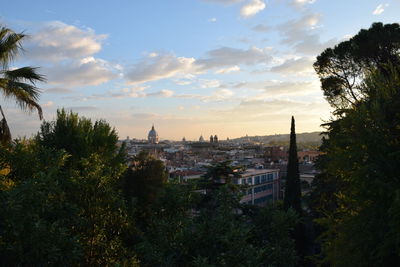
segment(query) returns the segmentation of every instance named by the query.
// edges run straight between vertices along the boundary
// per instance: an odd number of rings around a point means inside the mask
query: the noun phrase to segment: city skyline
[[[291,116],[295,115],[297,132],[321,131],[320,124],[329,119],[331,109],[323,98],[318,79],[312,68],[315,57],[325,49],[349,38],[363,28],[368,28],[374,22],[394,23],[399,21],[400,1],[338,1],[304,0],[283,1],[243,0],[204,0],[178,1],[158,1],[131,3],[127,1],[97,4],[93,1],[72,1],[56,3],[51,1],[22,1],[18,4],[5,3],[0,14],[1,24],[18,32],[24,31],[31,36],[23,45],[25,52],[16,62],[15,67],[29,65],[40,67],[39,72],[47,77],[47,83],[37,85],[43,89],[40,101],[46,121],[54,119],[57,108],[71,109],[81,115],[95,119],[103,118],[115,127],[121,139],[127,137],[145,139],[153,122],[161,139],[180,140],[184,137],[188,140],[198,140],[201,133],[207,141],[208,136],[217,134],[222,140],[244,136],[257,136],[289,133]],[[34,134],[39,130],[40,122],[36,114],[24,114],[12,101],[5,104],[2,98],[1,103],[5,110],[14,137]]]

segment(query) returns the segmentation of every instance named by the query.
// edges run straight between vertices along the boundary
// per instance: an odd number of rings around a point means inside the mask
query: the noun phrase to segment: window
[[[252,184],[252,177],[251,177],[247,179],[247,183],[250,184]]]
[[[246,184],[246,179],[242,179],[241,182],[241,184]]]
[[[260,184],[260,176],[256,176],[255,178],[255,182],[253,183],[257,184]]]
[[[269,173],[267,177],[268,182],[269,181],[272,181],[273,179],[273,174],[271,173]]]
[[[252,189],[249,189],[247,193],[249,195],[253,194],[252,193]]]
[[[267,180],[267,174],[266,176],[265,174],[261,176],[261,183],[265,183]]]

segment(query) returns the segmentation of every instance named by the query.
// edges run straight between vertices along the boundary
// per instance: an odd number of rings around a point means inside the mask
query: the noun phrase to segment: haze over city
[[[240,0],[207,0],[171,1],[91,1],[19,1],[18,5],[9,2],[3,3],[0,20],[2,24],[18,32],[23,31],[31,36],[23,44],[25,52],[15,63],[15,67],[28,65],[40,67],[38,72],[46,76],[47,82],[36,85],[43,90],[40,99],[45,119],[52,120],[58,108],[67,108],[93,119],[102,118],[115,127],[120,137],[145,138],[153,123],[162,139],[180,140],[185,136],[187,140],[198,139],[201,134],[206,137],[216,133],[221,139],[252,135],[263,135],[289,132],[291,115],[296,116],[296,132],[321,131],[320,124],[329,119],[331,109],[323,97],[319,81],[312,67],[315,57],[325,49],[349,38],[363,28],[368,28],[374,22],[393,23],[399,21],[400,1],[325,1],[303,0],[286,1]],[[12,101],[2,102],[8,115],[11,131],[14,136],[30,136],[39,130],[40,122],[36,113],[24,114]]]

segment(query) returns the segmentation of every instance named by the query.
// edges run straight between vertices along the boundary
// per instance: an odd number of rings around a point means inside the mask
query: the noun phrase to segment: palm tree
[[[22,33],[16,33],[10,29],[0,26],[0,91],[3,95],[5,99],[13,99],[22,110],[29,111],[38,110],[39,118],[42,119],[42,110],[40,106],[37,102],[41,91],[35,86],[35,82],[44,81],[44,77],[36,72],[37,68],[31,67],[25,67],[14,69],[10,69],[10,64],[22,50],[21,41],[27,36]],[[0,111],[2,118],[0,122],[0,142],[4,144],[11,142],[11,134],[2,108],[0,104]]]

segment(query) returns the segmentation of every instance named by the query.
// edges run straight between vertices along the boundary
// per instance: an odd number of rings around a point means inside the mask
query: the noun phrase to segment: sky
[[[323,97],[319,82],[312,65],[323,50],[349,38],[363,28],[369,28],[373,22],[399,23],[400,0],[335,0],[158,0],[136,1],[129,0],[101,1],[88,0],[82,1],[35,1],[21,0],[17,2],[7,1],[1,5],[0,25],[30,35],[22,44],[24,51],[15,61],[12,67],[33,66],[39,67],[38,72],[46,76],[46,82],[37,84],[42,92],[39,102],[43,108],[45,121],[54,120],[58,108],[66,108],[94,120],[104,119],[117,130],[120,138],[145,138],[153,123],[161,139],[178,140],[198,140],[199,136],[218,135],[219,139],[233,138],[247,135],[265,135],[289,133],[291,115],[295,116],[297,132],[322,131],[320,125],[331,117],[331,109]],[[13,101],[0,97],[0,103],[5,111],[13,136],[31,136],[39,131],[41,122],[36,113],[22,112]]]

